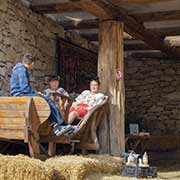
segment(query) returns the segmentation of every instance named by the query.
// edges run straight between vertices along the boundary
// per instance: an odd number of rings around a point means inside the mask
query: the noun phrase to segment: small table
[[[135,152],[137,152],[137,149],[140,144],[141,148],[141,153],[144,153],[145,149],[145,145],[148,140],[152,138],[151,137],[150,135],[143,135],[139,134],[135,135],[129,134],[125,136],[125,145],[127,150],[131,150]]]

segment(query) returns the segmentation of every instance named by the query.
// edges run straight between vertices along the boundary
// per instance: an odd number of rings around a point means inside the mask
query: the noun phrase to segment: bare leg
[[[69,114],[68,119],[68,124],[72,124],[76,118],[77,119],[79,117],[78,113],[74,111],[73,111]]]

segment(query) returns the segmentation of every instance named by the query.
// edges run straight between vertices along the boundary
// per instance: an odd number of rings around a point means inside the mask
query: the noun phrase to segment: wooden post
[[[55,155],[56,153],[56,143],[54,142],[49,142],[48,149],[48,155],[51,157]]]
[[[40,123],[38,118],[37,111],[34,104],[33,98],[30,98],[27,105],[26,118],[26,125],[25,142],[28,142],[30,156],[32,157],[39,158],[40,156],[40,145],[38,141],[39,141],[38,126],[39,128]]]
[[[101,148],[100,152],[108,152],[114,155],[119,156],[121,152],[124,152],[125,148],[124,124],[124,115],[125,101],[124,78],[124,64],[123,41],[123,23],[113,20],[105,20],[100,23],[100,27],[99,40],[100,38],[99,46],[98,69],[98,74],[100,78],[101,82],[101,88],[104,93],[110,96],[110,97],[106,113],[106,117],[100,127],[100,142]],[[122,73],[122,78],[119,80],[116,79],[116,75],[117,69]]]

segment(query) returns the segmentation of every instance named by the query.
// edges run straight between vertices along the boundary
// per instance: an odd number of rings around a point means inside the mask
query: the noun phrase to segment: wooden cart
[[[75,147],[82,149],[98,150],[99,146],[97,135],[97,130],[99,123],[102,119],[103,112],[104,110],[104,106],[108,99],[109,98],[105,97],[103,102],[99,105],[93,108],[79,123],[79,130],[71,137],[63,135],[61,136],[55,136],[52,132],[48,119],[50,114],[50,110],[49,106],[46,101],[42,98],[38,97],[0,97],[0,138],[6,140],[20,140],[25,142],[23,143],[28,143],[30,156],[38,158],[41,157],[41,154],[52,156],[55,155],[56,143],[68,144],[72,144],[72,151]],[[41,143],[49,143],[48,151],[45,150]]]

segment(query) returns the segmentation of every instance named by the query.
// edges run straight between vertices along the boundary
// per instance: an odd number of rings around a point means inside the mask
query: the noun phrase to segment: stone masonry
[[[9,80],[12,68],[21,58],[24,53],[29,52],[36,56],[35,69],[31,73],[31,81],[33,88],[39,91],[43,91],[47,85],[50,76],[55,73],[55,36],[57,32],[61,38],[67,38],[72,41],[74,40],[76,43],[87,48],[94,48],[92,44],[88,43],[88,41],[83,39],[76,34],[75,36],[70,32],[65,34],[63,28],[58,25],[51,19],[39,14],[34,13],[30,10],[19,0],[1,0],[0,3],[0,95],[9,95]]]
[[[1,0],[0,3],[0,95],[9,95],[9,80],[12,68],[17,61],[21,58],[24,53],[29,52],[33,53],[36,57],[35,68],[31,74],[31,83],[36,90],[41,91],[46,87],[50,75],[54,74],[55,68],[55,34],[57,33],[62,37],[68,37],[68,39],[87,48],[94,48],[89,43],[71,32],[64,33],[64,30],[53,21],[46,17],[34,13],[17,0]],[[125,76],[126,98],[126,117],[130,117],[136,119],[142,119],[145,127],[147,129],[153,134],[159,135],[162,134],[177,134],[180,128],[180,100],[180,92],[180,62],[174,60],[139,58],[141,59],[129,57],[125,61]]]
[[[126,117],[129,116],[131,120],[136,119],[142,119],[145,128],[155,135],[173,134],[177,134],[180,129],[180,62],[173,60],[169,60],[141,58],[140,59],[136,58],[129,57],[126,61],[125,66],[125,77],[126,99]]]

